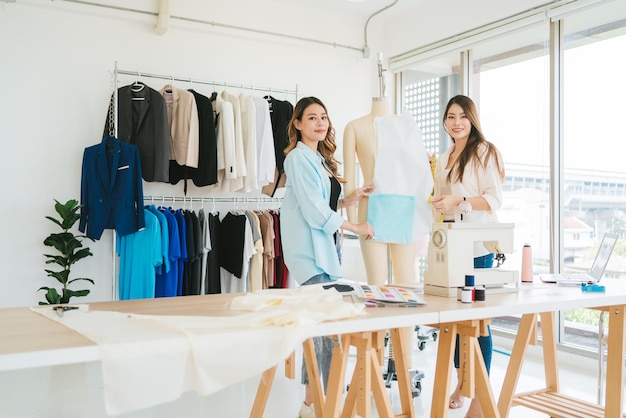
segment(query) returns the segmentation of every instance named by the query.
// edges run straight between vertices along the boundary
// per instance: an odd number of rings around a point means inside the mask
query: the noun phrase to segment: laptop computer
[[[579,286],[584,283],[595,284],[599,282],[603,275],[618,238],[618,235],[613,233],[605,233],[591,267],[587,273],[574,273],[552,274],[540,274],[539,276],[542,281],[546,283],[556,283],[559,285],[566,285]]]

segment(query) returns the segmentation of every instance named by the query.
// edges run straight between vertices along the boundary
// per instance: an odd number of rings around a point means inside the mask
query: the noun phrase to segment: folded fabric
[[[414,235],[415,197],[410,195],[390,194],[379,193],[370,195],[368,201],[367,220],[373,228],[375,232],[373,239],[375,241],[399,244],[406,244],[411,243],[415,240]]]
[[[108,414],[116,415],[161,404],[178,399],[184,391],[194,390],[203,397],[259,374],[285,359],[306,339],[314,335],[314,325],[324,320],[339,319],[355,316],[363,311],[363,305],[343,301],[337,291],[303,287],[298,289],[283,289],[241,296],[234,299],[231,309],[246,311],[235,315],[226,308],[225,316],[190,316],[144,315],[105,311],[90,311],[87,305],[80,305],[79,309],[66,311],[61,317],[50,307],[36,307],[31,309],[76,331],[98,344],[101,359],[105,405]]]
[[[325,289],[321,286],[303,286],[295,289],[270,289],[247,294],[234,298],[230,305],[231,310],[252,311],[256,312],[269,311],[275,313],[272,317],[273,325],[303,325],[319,323],[323,321],[354,317],[364,312],[365,304],[346,302],[341,294],[334,289]]]

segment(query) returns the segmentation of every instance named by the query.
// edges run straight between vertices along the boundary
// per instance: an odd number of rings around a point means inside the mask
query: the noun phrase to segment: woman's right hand
[[[356,225],[358,230],[357,234],[361,235],[365,235],[366,239],[366,240],[370,240],[374,237],[375,233],[373,227],[367,222],[363,222],[365,223],[358,224]]]
[[[341,227],[345,230],[352,232],[358,235],[365,235],[367,241],[373,238],[375,233],[373,228],[370,224],[366,222],[358,224],[353,223],[345,220]]]

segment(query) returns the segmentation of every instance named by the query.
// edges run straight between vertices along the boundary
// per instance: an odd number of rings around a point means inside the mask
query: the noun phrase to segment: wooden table
[[[424,295],[427,305],[407,312],[408,308],[371,308],[372,315],[388,316],[385,328],[372,327],[361,334],[390,329],[392,337],[399,327],[420,324],[428,324],[439,328],[437,360],[430,417],[447,417],[455,342],[458,334],[465,351],[466,382],[463,386],[464,395],[470,397],[479,396],[485,417],[507,417],[512,406],[521,406],[533,409],[554,417],[622,417],[625,337],[626,284],[616,280],[603,280],[607,293],[583,293],[580,288],[541,284],[521,285],[518,292],[487,295],[486,301],[464,304],[452,298]],[[605,407],[581,401],[559,393],[556,328],[554,319],[555,311],[589,307],[610,313],[607,365]],[[509,315],[521,315],[521,321],[499,399],[494,397],[477,339],[485,330],[491,319]],[[546,386],[530,393],[515,394],[527,346],[535,342],[537,318],[541,318]],[[413,416],[412,407],[406,405],[411,388],[405,368],[397,368],[402,411],[396,417]],[[327,397],[323,416],[339,416],[340,400],[332,391]],[[344,374],[345,363],[334,357],[335,364],[331,372],[338,381]],[[377,402],[379,417],[392,417],[388,402]],[[354,403],[348,394],[342,416],[354,416]],[[395,359],[402,360],[404,348],[399,340],[394,349]],[[356,370],[363,370],[370,358],[357,356]],[[372,386],[366,386],[376,398],[380,383],[374,375]],[[438,321],[427,321],[419,316],[438,312]]]
[[[542,412],[552,417],[622,417],[623,410],[624,348],[626,297],[626,284],[619,281],[605,280],[606,293],[594,293],[582,292],[580,288],[540,284],[522,285],[517,293],[488,295],[485,303],[461,304],[452,300],[448,306],[441,306],[439,322],[440,333],[431,417],[447,417],[451,361],[456,333],[467,336],[469,345],[473,345],[474,363],[470,365],[469,392],[474,392],[479,397],[486,417],[507,417],[512,406],[522,406]],[[555,311],[576,308],[591,308],[606,311],[610,314],[607,365],[607,390],[605,396],[605,408],[566,396],[559,392]],[[517,333],[511,357],[497,404],[488,382],[488,378],[476,338],[484,324],[480,322],[505,315],[521,315],[520,326]],[[541,328],[546,386],[535,391],[519,394],[515,393],[527,347],[535,341],[537,319],[541,318]],[[433,299],[427,296],[429,302]]]
[[[518,293],[488,294],[486,302],[463,304],[452,298],[424,295],[427,305],[416,308],[367,308],[368,315],[352,319],[319,324],[314,330],[314,335],[340,335],[344,344],[338,347],[334,357],[329,389],[324,401],[319,381],[311,381],[319,416],[339,416],[347,361],[348,342],[357,348],[357,362],[351,387],[359,388],[347,394],[342,416],[353,416],[355,411],[366,417],[371,415],[369,395],[373,394],[380,417],[394,416],[382,381],[380,335],[390,329],[396,358],[402,411],[398,416],[414,416],[408,372],[402,364],[402,343],[398,333],[399,328],[421,324],[436,326],[440,328],[431,417],[447,417],[454,344],[457,334],[462,335],[471,356],[466,363],[469,378],[465,389],[470,396],[474,393],[480,398],[486,417],[506,417],[512,406],[523,406],[542,411],[552,416],[622,416],[624,336],[626,301],[626,286],[606,280],[607,293],[585,293],[577,288],[568,288],[551,285],[523,285]],[[607,388],[605,396],[606,410],[559,395],[554,312],[573,308],[594,308],[606,311],[610,314],[607,366]],[[98,348],[90,340],[25,308],[0,309],[0,371],[99,360]],[[523,315],[499,400],[495,401],[476,339],[491,318],[506,315]],[[146,314],[179,315],[237,315],[226,308],[233,295],[208,295],[133,301],[90,303],[90,309]],[[532,339],[537,318],[541,318],[544,356],[546,367],[546,387],[532,393],[515,394],[525,351]],[[251,416],[261,416],[271,388],[271,369],[264,374]],[[311,359],[310,342],[305,342],[304,355]],[[584,415],[575,415],[574,410],[585,407]]]

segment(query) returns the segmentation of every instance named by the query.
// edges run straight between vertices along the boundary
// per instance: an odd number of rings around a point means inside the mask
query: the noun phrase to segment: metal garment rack
[[[232,88],[236,88],[244,90],[250,90],[264,92],[271,94],[274,93],[290,94],[295,96],[296,102],[298,98],[298,86],[297,84],[294,90],[286,89],[276,89],[276,88],[234,83],[196,79],[189,77],[184,77],[168,75],[163,75],[151,73],[146,73],[138,71],[134,71],[118,69],[117,62],[115,62],[114,74],[115,82],[116,105],[117,102],[118,75],[127,75],[142,78],[150,78],[173,81],[184,82],[192,84],[208,85],[217,87]],[[115,110],[117,117],[117,107]]]
[[[184,204],[197,202],[206,203],[233,203],[235,204],[240,203],[245,205],[249,203],[281,203],[284,199],[275,197],[201,197],[179,196],[143,196],[144,205],[146,201],[155,202],[180,202]]]
[[[226,88],[230,87],[239,89],[266,92],[270,95],[274,93],[289,94],[294,95],[296,102],[298,99],[298,84],[294,90],[286,89],[278,89],[260,86],[211,81],[178,76],[166,75],[119,69],[117,61],[115,61],[111,86],[114,99],[112,108],[108,111],[114,113],[109,115],[114,123],[114,130],[113,134],[117,139],[118,135],[118,87],[119,75],[128,75],[143,78],[149,78],[173,81],[184,82],[191,84],[207,85]],[[167,197],[163,196],[156,200],[170,201],[191,202],[224,202],[241,203],[254,202],[258,203],[265,202],[279,202],[283,200],[279,198],[237,197],[190,197],[186,198],[180,197]],[[112,249],[112,300],[118,300],[117,289],[117,270],[116,241],[115,230],[113,230]]]

